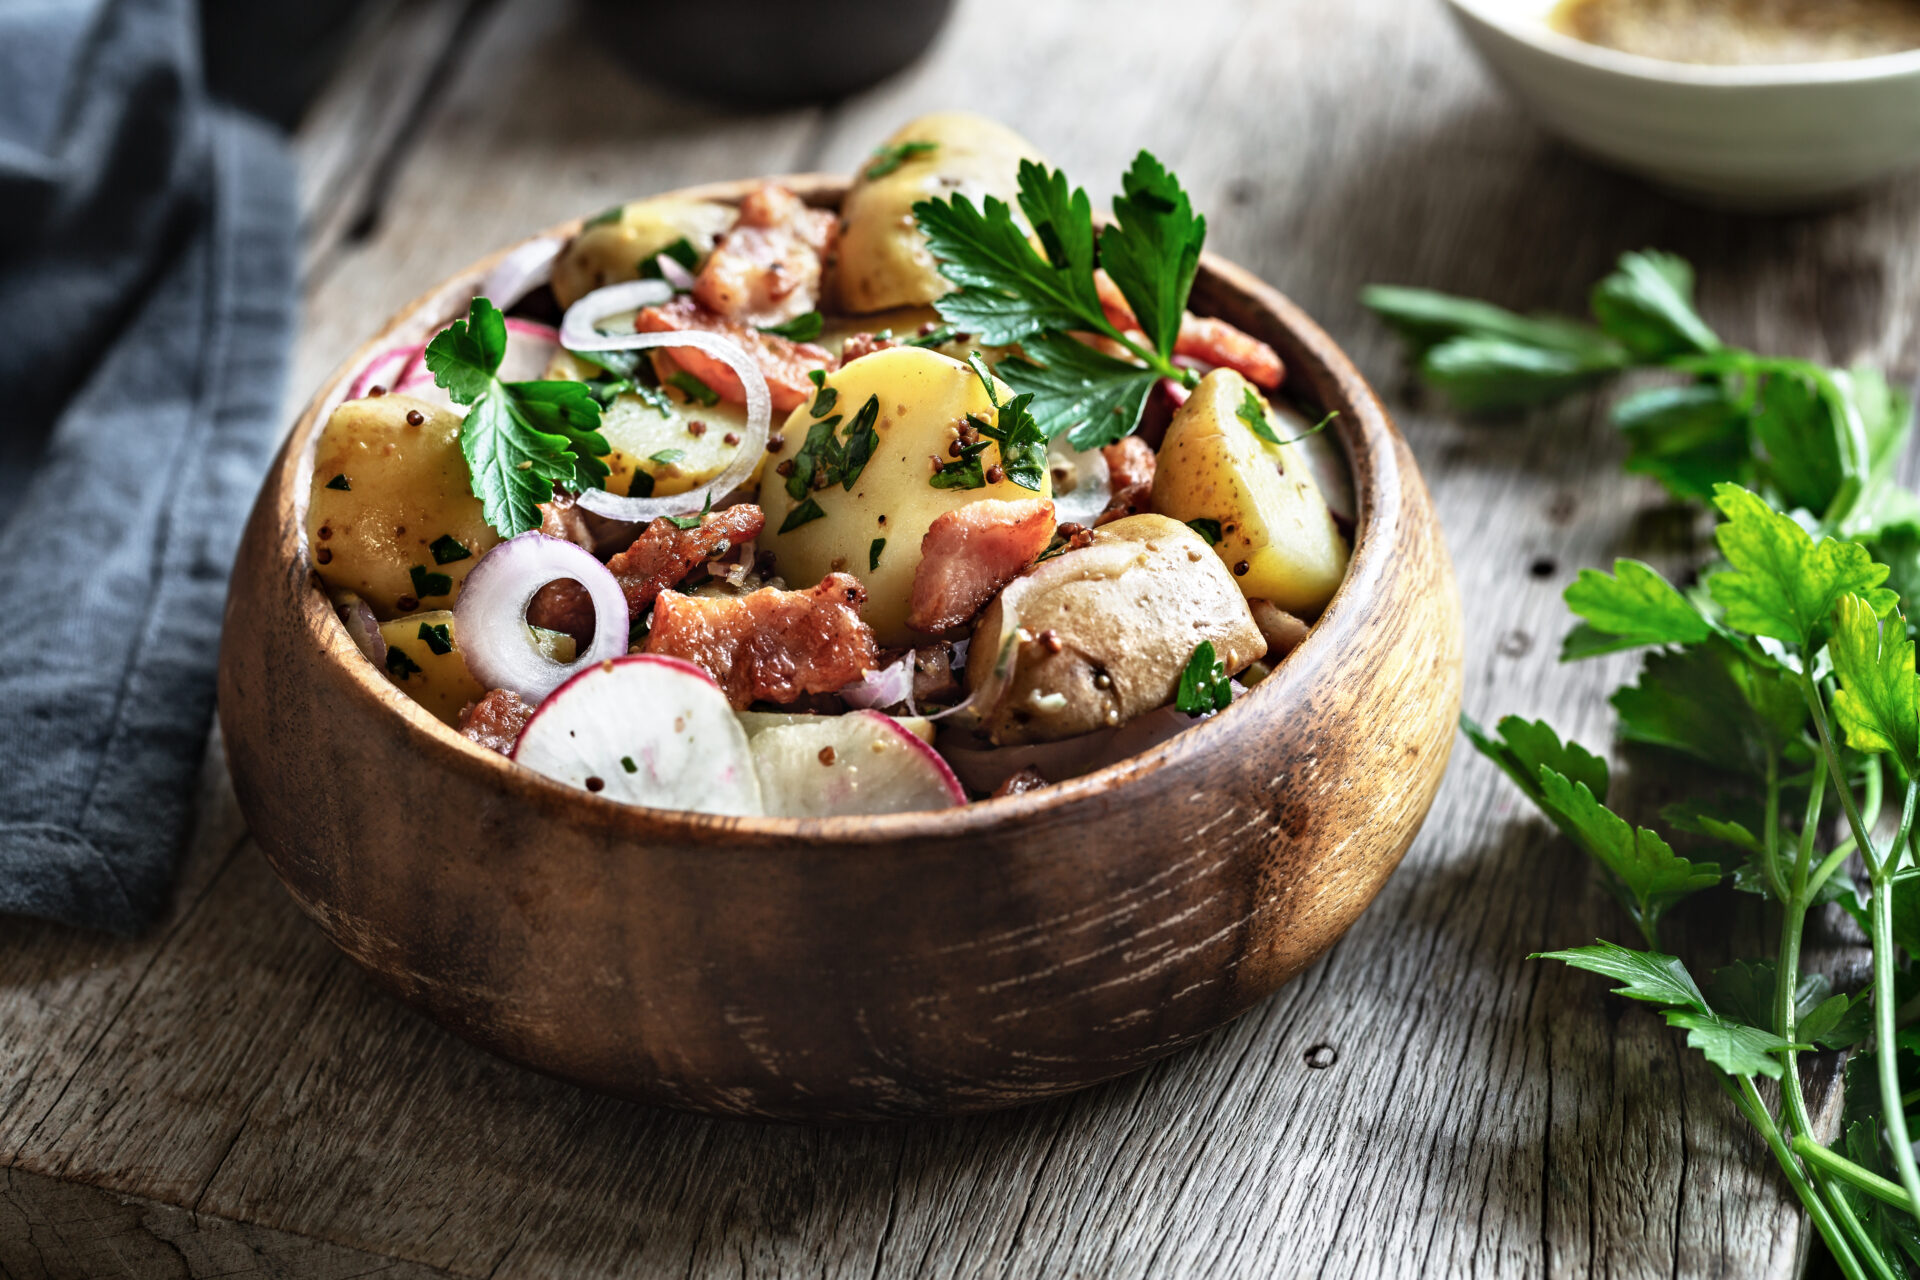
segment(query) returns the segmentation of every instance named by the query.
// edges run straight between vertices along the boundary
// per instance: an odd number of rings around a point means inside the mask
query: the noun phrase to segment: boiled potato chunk
[[[306,527],[316,569],[328,586],[364,597],[381,618],[451,604],[468,570],[501,539],[484,519],[482,505],[472,494],[469,469],[457,441],[463,419],[449,409],[405,396],[391,394],[346,402],[335,410],[317,443]]]
[[[1259,395],[1239,373],[1222,368],[1207,375],[1173,417],[1159,452],[1151,499],[1152,510],[1183,522],[1206,518],[1219,522],[1222,537],[1213,550],[1234,572],[1240,589],[1249,598],[1266,599],[1292,614],[1315,617],[1329,601],[1345,575],[1349,553],[1298,445],[1264,443],[1238,414],[1248,393]]]
[[[551,272],[551,287],[562,308],[598,288],[639,277],[641,265],[684,237],[703,259],[720,235],[732,226],[737,212],[730,206],[678,196],[661,196],[627,204],[589,221],[555,258]]]
[[[1233,578],[1200,536],[1175,519],[1144,513],[1116,520],[1094,531],[1092,543],[1045,560],[1006,588],[983,614],[972,636],[966,676],[987,736],[996,745],[1055,741],[1118,725],[1175,700],[1182,674],[1199,643],[1209,641],[1228,672],[1238,672],[1264,653],[1266,645]]]
[[[462,709],[488,692],[469,672],[455,638],[454,614],[446,609],[413,614],[381,623],[380,632],[388,647],[386,670],[395,684],[434,716],[449,725],[456,724]]]
[[[930,482],[936,458],[944,462],[966,414],[994,421],[993,405],[972,369],[955,359],[921,348],[901,347],[876,352],[827,375],[824,385],[836,392],[832,413],[841,416],[840,439],[869,397],[877,398],[879,444],[850,490],[837,483],[808,493],[825,515],[779,533],[801,502],[790,496],[779,467],[800,452],[812,423],[811,403],[800,405],[776,431],[783,443],[761,476],[760,502],[768,523],[758,545],[775,553],[779,573],[792,588],[810,587],[835,570],[860,578],[870,593],[862,613],[882,647],[909,646],[928,639],[905,624],[922,541],[936,517],[976,501],[1051,498],[1046,480],[1037,494],[1008,480],[974,489],[934,488]],[[983,470],[999,463],[998,447],[992,444],[980,455]],[[1004,403],[1011,390],[996,386]]]
[[[638,496],[665,497],[695,489],[723,471],[744,443],[745,408],[725,401],[703,406],[675,387],[661,388],[672,407],[664,413],[650,401],[634,394],[621,394],[604,410],[600,430],[612,449],[603,459],[611,471],[604,484],[609,492],[625,496],[633,492],[633,475],[640,470],[653,478],[652,488]],[[599,372],[563,349],[551,361],[545,376],[551,379],[587,380]]]
[[[915,223],[911,207],[922,200],[964,194],[978,207],[987,194],[1015,202],[1019,161],[1039,158],[1028,141],[996,122],[966,112],[935,113],[910,122],[887,139],[878,156],[906,143],[932,143],[932,149],[904,157],[891,171],[870,179],[865,173],[875,162],[865,161],[844,201],[835,280],[840,307],[853,313],[928,304],[950,291]]]

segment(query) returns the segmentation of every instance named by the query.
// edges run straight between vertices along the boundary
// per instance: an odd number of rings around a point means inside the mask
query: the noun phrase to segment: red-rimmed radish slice
[[[578,505],[599,515],[618,520],[636,522],[700,511],[710,497],[715,502],[748,481],[762,460],[771,425],[772,402],[766,379],[750,354],[738,344],[720,335],[697,330],[645,333],[604,333],[599,323],[621,314],[670,300],[673,288],[658,279],[614,284],[587,294],[566,311],[560,330],[560,345],[575,352],[652,349],[696,349],[725,362],[740,379],[746,398],[746,416],[734,454],[728,465],[708,482],[683,493],[655,498],[622,497],[603,490],[586,490],[577,496]]]
[[[719,687],[701,669],[679,659],[648,655],[631,655],[596,663],[572,677],[541,704],[523,730],[510,758],[551,778],[615,800],[648,807],[717,814],[754,815],[762,812],[760,789],[747,738]]]
[[[950,768],[935,750],[885,714],[862,710],[764,729],[752,737],[751,750],[768,816],[805,817],[878,814],[945,809],[964,804],[967,796]]]
[[[477,296],[485,297],[503,312],[510,309],[535,289],[549,282],[552,263],[563,246],[561,240],[543,237],[528,242],[513,250],[495,266],[485,279]]]
[[[503,381],[512,382],[541,380],[559,346],[559,332],[551,326],[512,317],[506,319],[507,345],[496,375]],[[416,350],[388,388],[392,391],[466,412],[463,406],[453,406],[449,396],[437,383],[424,361],[424,347]]]
[[[623,590],[605,565],[578,545],[531,531],[488,550],[463,581],[453,609],[461,647],[469,670],[485,689],[508,689],[535,705],[576,674],[599,662],[625,655],[631,622]],[[586,589],[595,607],[595,637],[573,663],[558,663],[542,651],[526,621],[526,610],[534,595],[550,581],[573,579]]]
[[[424,348],[417,343],[387,348],[373,356],[355,376],[350,383],[348,399],[363,399],[376,385],[390,391],[398,389],[408,367],[418,360]]]

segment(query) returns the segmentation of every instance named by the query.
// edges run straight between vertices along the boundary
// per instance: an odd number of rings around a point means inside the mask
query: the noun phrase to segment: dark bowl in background
[[[643,0],[594,0],[592,11],[606,26],[616,52],[642,77],[688,95],[731,106],[772,107],[840,99],[867,88],[907,66],[931,44],[952,11],[950,0]],[[716,46],[715,32],[725,33]]]

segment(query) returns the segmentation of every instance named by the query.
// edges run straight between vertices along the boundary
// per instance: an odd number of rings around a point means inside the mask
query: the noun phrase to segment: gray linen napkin
[[[246,509],[279,433],[276,419],[293,324],[296,214],[289,158],[271,130],[210,101],[201,82],[190,0],[0,0],[0,709],[0,910],[129,933],[164,910],[208,729],[225,583]]]

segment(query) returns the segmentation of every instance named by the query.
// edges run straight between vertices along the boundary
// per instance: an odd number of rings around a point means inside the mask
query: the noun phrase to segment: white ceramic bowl
[[[1492,71],[1540,122],[1586,152],[1684,194],[1729,206],[1757,209],[1805,206],[1840,196],[1920,160],[1920,50],[1839,62],[1772,66],[1708,66],[1662,61],[1588,44],[1553,31],[1545,22],[1555,0],[1446,0],[1459,26]]]

